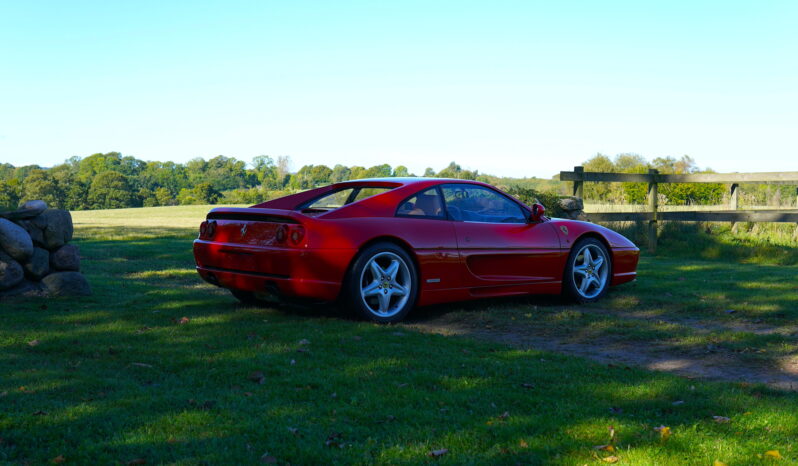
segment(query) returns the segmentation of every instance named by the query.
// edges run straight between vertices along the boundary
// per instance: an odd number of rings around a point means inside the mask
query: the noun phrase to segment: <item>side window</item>
[[[314,201],[305,207],[309,209],[319,209],[330,210],[339,208],[346,204],[349,197],[353,192],[352,188],[335,191],[324,196]]]
[[[449,184],[442,187],[448,213],[453,220],[494,223],[526,223],[527,219],[521,207],[515,202],[493,190],[480,186],[464,184]]]
[[[375,187],[364,187],[360,188],[357,194],[351,202],[356,202],[369,197],[388,191],[393,188]]]
[[[397,216],[403,216],[427,218],[436,218],[441,219],[445,218],[443,207],[443,203],[439,192],[436,188],[432,188],[415,195],[403,201],[399,206],[396,213]]]

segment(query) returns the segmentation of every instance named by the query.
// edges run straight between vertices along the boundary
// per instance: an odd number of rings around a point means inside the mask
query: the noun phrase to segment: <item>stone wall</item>
[[[8,212],[0,212],[0,299],[11,296],[40,296],[91,295],[91,289],[86,279],[80,272],[80,262],[79,249],[70,243],[73,233],[72,217],[68,211],[48,208],[44,201],[28,201],[17,210]]]

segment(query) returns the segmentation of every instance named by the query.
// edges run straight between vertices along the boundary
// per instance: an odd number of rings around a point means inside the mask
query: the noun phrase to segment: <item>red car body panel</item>
[[[247,208],[214,208],[202,226],[206,231],[193,244],[198,273],[207,281],[225,288],[331,301],[338,299],[349,267],[360,250],[375,241],[392,241],[406,248],[415,262],[419,277],[418,306],[485,297],[535,293],[561,293],[565,265],[572,245],[582,236],[591,235],[603,241],[612,255],[612,286],[635,279],[639,250],[629,240],[611,230],[592,223],[558,219],[527,223],[487,223],[396,216],[397,207],[407,198],[437,185],[457,183],[474,184],[496,190],[487,184],[463,180],[389,178],[344,182],[277,199]],[[327,193],[350,187],[383,187],[391,190],[326,212],[301,213],[299,207]],[[529,213],[530,208],[508,195]],[[212,235],[207,234],[212,223],[214,231]]]

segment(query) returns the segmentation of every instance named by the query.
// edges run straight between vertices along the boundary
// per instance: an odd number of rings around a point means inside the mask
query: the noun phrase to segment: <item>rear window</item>
[[[345,188],[328,193],[300,207],[302,211],[326,211],[333,210],[358,201],[383,193],[394,188],[391,187],[355,187],[353,188]]]

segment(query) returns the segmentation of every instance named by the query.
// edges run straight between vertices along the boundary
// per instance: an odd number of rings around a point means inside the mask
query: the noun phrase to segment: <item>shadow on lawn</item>
[[[594,461],[593,446],[608,443],[606,425],[616,426],[619,445],[633,447],[620,455],[633,457],[635,449],[679,461],[697,454],[695,440],[704,435],[709,443],[726,435],[723,461],[750,461],[745,449],[759,451],[790,443],[798,431],[798,418],[781,407],[795,399],[756,387],[721,388],[653,373],[600,366],[561,356],[412,332],[325,317],[323,308],[259,309],[238,305],[227,292],[203,283],[193,272],[190,242],[185,236],[149,237],[140,232],[125,241],[106,239],[96,231],[93,238],[78,241],[95,295],[85,299],[19,300],[4,308],[4,325],[0,332],[0,393],[5,393],[0,418],[0,460],[44,462],[63,454],[69,462],[127,462],[140,457],[150,462],[254,463],[266,452],[282,461],[298,463],[416,463],[429,461],[428,452],[445,447],[450,452],[436,461],[447,463],[479,462],[499,464]],[[534,307],[544,314],[555,314],[564,306],[555,298],[501,299],[499,307],[513,313]],[[779,412],[774,432],[759,426],[713,424],[713,414],[743,419],[747,412],[767,417]],[[454,312],[479,313],[486,301],[428,308],[416,319],[436,319]],[[667,424],[676,434],[664,447],[653,427]],[[730,432],[742,429],[749,435],[733,436]]]

